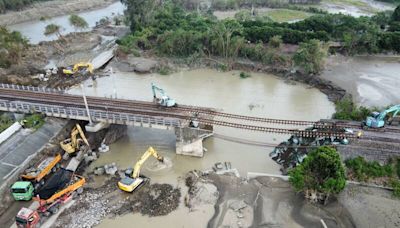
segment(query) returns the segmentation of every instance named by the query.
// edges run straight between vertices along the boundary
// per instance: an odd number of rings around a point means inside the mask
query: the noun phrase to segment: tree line
[[[7,10],[20,10],[24,8],[26,6],[31,4],[35,2],[40,2],[47,1],[49,0],[0,0],[0,13],[4,13]]]

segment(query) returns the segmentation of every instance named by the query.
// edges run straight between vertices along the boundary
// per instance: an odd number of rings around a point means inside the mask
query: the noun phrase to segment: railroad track
[[[121,99],[112,99],[87,96],[87,100],[90,108],[117,113],[139,114],[143,115],[167,117],[183,120],[192,120],[194,119],[203,124],[223,126],[256,131],[283,134],[290,134],[307,137],[327,137],[352,138],[353,135],[337,131],[337,127],[344,128],[355,128],[355,125],[332,124],[320,122],[308,121],[286,120],[263,118],[238,115],[220,112],[212,109],[201,107],[182,105],[170,108],[161,108],[157,105],[151,102],[123,100]],[[30,102],[34,103],[38,101],[45,104],[84,108],[84,99],[80,96],[68,94],[61,92],[53,92],[31,91],[0,87],[0,97],[9,100]],[[224,120],[229,119],[243,120],[266,123],[289,125],[314,126],[322,131],[315,131],[277,128],[237,123]],[[400,133],[400,129],[394,129],[388,128],[388,131]],[[223,120],[215,119],[216,116],[224,118]],[[201,115],[192,115],[196,113]]]
[[[175,112],[173,113],[181,112],[185,112],[193,114],[199,114],[208,115],[214,117],[219,117],[231,119],[245,120],[247,121],[267,123],[274,124],[291,125],[304,126],[311,126],[316,122],[312,121],[286,120],[257,117],[247,116],[228,113],[220,112],[209,108],[193,106],[184,105],[180,105],[177,107],[166,108],[162,111],[165,113],[168,112]],[[13,97],[28,97],[35,96],[40,93],[40,97],[46,97],[50,99],[56,100],[60,99],[78,102],[83,104],[83,98],[80,96],[63,93],[52,93],[48,92],[46,93],[38,91],[30,91],[13,89],[7,88],[8,89],[0,88],[0,94],[7,94]],[[94,97],[87,96],[87,100],[89,104],[97,103],[97,104],[101,103],[105,106],[118,105],[118,107],[125,107],[130,108],[137,107],[149,109],[156,111],[160,111],[160,108],[152,102],[137,101],[131,100],[113,99]]]

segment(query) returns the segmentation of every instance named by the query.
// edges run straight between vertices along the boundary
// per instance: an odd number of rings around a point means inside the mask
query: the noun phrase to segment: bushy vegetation
[[[336,112],[333,116],[334,119],[349,120],[362,121],[366,119],[373,111],[377,111],[377,109],[376,108],[370,109],[366,107],[361,106],[359,107],[355,105],[353,101],[350,98],[346,97],[336,102]]]
[[[13,121],[9,116],[5,115],[0,115],[0,133],[9,127],[13,124]]]
[[[71,14],[73,15],[70,15],[69,19],[69,23],[77,30],[82,30],[86,28],[88,28],[88,24],[85,19],[75,14]]]
[[[384,177],[392,177],[393,175],[394,170],[392,164],[381,165],[376,161],[367,162],[364,158],[359,156],[353,159],[349,159],[345,161],[346,166],[351,172],[358,181],[366,181],[371,178]]]
[[[28,45],[28,41],[18,32],[10,32],[7,28],[3,27],[0,26],[0,67],[6,68],[10,67],[10,65],[14,64],[18,64],[22,56],[23,51],[26,46]]]
[[[45,122],[43,116],[40,114],[33,114],[26,117],[25,118],[23,122],[24,122],[24,127],[29,128],[37,129],[41,127]]]
[[[303,192],[310,190],[316,192],[324,193],[328,196],[331,194],[336,194],[340,192],[344,189],[346,183],[345,170],[338,153],[334,148],[324,146],[316,149],[308,154],[308,155],[301,164],[289,171],[289,181],[297,192]]]
[[[326,54],[326,48],[321,42],[333,41],[341,43],[341,51],[349,54],[364,53],[374,53],[386,51],[400,52],[400,31],[393,29],[394,16],[390,13],[381,14],[371,18],[367,17],[355,17],[339,14],[319,14],[295,23],[279,23],[271,21],[268,17],[261,17],[253,14],[249,11],[242,11],[237,14],[234,19],[217,20],[210,12],[202,13],[185,11],[180,5],[188,4],[188,1],[172,0],[159,1],[151,0],[141,1],[121,0],[127,7],[127,15],[130,21],[131,34],[119,40],[120,50],[125,53],[140,53],[140,50],[154,50],[158,55],[181,57],[186,58],[195,56],[208,58],[217,57],[223,58],[228,68],[235,58],[242,57],[268,64],[272,64],[276,67],[292,67],[293,63],[303,69],[306,73],[317,74],[322,70],[323,58]],[[281,43],[286,44],[296,44],[300,45],[299,51],[293,56],[282,53],[274,44],[278,36]],[[338,118],[345,119],[360,119],[351,108],[351,116],[338,114]]]
[[[47,1],[49,0],[0,0],[0,13],[4,13],[7,10],[19,10],[35,2],[40,2]]]

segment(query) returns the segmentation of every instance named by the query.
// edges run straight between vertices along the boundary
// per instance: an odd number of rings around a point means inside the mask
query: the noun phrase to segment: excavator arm
[[[140,173],[141,167],[144,163],[150,156],[154,156],[158,161],[163,162],[163,157],[158,154],[152,147],[149,147],[147,151],[143,154],[139,161],[135,164],[134,169],[132,176],[132,178],[136,178],[139,177]]]
[[[394,118],[400,111],[400,105],[397,105],[393,106],[386,110],[380,113],[378,119],[380,120],[384,120],[387,115],[391,113],[393,113],[392,118]]]
[[[71,138],[65,140],[60,142],[60,145],[63,150],[70,154],[75,153],[79,148],[79,140],[81,140],[89,147],[90,147],[90,145],[82,129],[79,124],[76,124],[76,125],[71,132]],[[77,136],[79,133],[80,139],[78,139],[78,137]]]
[[[132,174],[128,174],[118,182],[118,187],[122,190],[128,192],[132,192],[140,186],[146,183],[147,178],[144,178],[140,177],[140,173],[141,167],[144,163],[150,156],[154,156],[158,161],[163,162],[164,160],[162,156],[158,155],[158,153],[151,147],[150,146],[147,150],[141,157],[137,162],[134,167]]]

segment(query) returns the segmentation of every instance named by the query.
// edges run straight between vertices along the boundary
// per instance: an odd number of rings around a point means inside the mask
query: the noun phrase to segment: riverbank
[[[42,18],[49,18],[57,16],[66,15],[83,11],[104,7],[118,0],[54,0],[52,1],[48,1],[36,3],[26,9],[19,11],[10,11],[4,14],[0,14],[0,26],[7,26],[29,21],[38,20]]]

